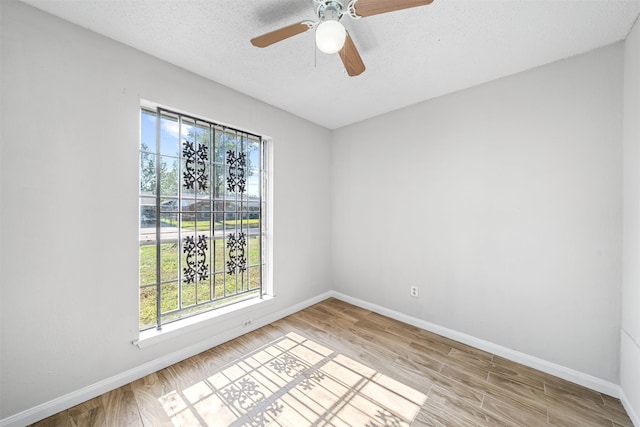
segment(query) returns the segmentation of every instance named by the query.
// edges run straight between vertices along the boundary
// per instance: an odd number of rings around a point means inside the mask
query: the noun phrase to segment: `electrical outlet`
[[[412,286],[410,289],[410,295],[413,297],[418,297],[418,288],[416,286]]]
[[[251,325],[252,324],[252,320],[251,319],[247,319],[242,322],[242,327],[247,327]]]

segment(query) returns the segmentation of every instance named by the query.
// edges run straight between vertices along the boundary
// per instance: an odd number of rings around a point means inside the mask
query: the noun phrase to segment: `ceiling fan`
[[[251,42],[254,46],[262,48],[312,29],[316,29],[316,44],[319,50],[327,54],[338,53],[349,76],[358,76],[365,70],[365,66],[353,41],[340,21],[345,14],[354,19],[420,6],[432,4],[433,0],[350,0],[345,9],[340,0],[313,0],[318,5],[316,10],[319,21],[304,21],[278,29],[252,39]]]

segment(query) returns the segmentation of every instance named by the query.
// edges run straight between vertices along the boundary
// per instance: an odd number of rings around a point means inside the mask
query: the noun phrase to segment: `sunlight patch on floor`
[[[174,390],[160,397],[159,401],[175,426],[302,426],[306,425],[329,426],[409,426],[426,400],[426,395],[362,364],[300,335],[292,332],[233,363],[222,368],[213,375],[182,390]]]

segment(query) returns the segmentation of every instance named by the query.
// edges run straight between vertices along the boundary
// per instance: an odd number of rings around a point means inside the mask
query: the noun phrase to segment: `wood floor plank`
[[[417,352],[428,355],[434,359],[441,361],[448,360],[448,356],[452,348],[452,347],[442,343],[439,343],[433,340],[421,340],[419,341],[413,341],[410,345],[411,348]]]
[[[606,405],[614,409],[624,412],[624,408],[622,404],[620,399],[610,396],[602,394],[601,395],[605,404]]]
[[[482,380],[487,380],[489,374],[490,362],[476,357],[474,354],[466,352],[453,348],[450,352],[444,364],[467,374],[474,376]]]
[[[162,405],[163,397],[171,393],[176,389],[175,384],[170,378],[168,370],[164,369],[163,370],[153,373],[131,383],[131,387],[137,404],[140,409],[140,415],[144,426],[157,426],[164,427],[172,426],[171,418],[164,409]]]
[[[545,384],[544,391],[546,395],[554,398],[555,399],[563,399],[571,401],[582,406],[592,406],[600,408],[604,408],[605,404],[603,397],[599,392],[568,382],[562,385]]]
[[[117,389],[111,391],[101,396],[102,408],[104,420],[106,426],[113,426],[134,427],[143,426],[142,420],[140,415],[139,408],[137,404],[130,383]]]
[[[509,378],[490,372],[488,379],[488,382],[498,387],[493,389],[496,396],[505,396],[523,404],[537,409],[540,411],[544,411],[547,406],[547,401],[544,393],[538,389],[519,382],[514,381]]]
[[[494,355],[490,353],[480,349],[475,348],[470,346],[448,338],[441,336],[429,331],[421,330],[419,335],[429,340],[430,339],[447,345],[450,347],[455,348],[459,350],[467,352],[472,353],[478,357],[487,361],[493,361]]]
[[[81,412],[75,412],[74,415],[69,417],[69,425],[73,427],[91,426],[94,427],[106,427],[107,425],[105,417],[105,411],[103,406],[99,406],[89,410]]]
[[[528,371],[507,366],[497,363],[493,361],[489,370],[494,373],[498,374],[513,381],[523,383],[540,390],[544,391],[544,379],[536,373],[531,373]]]
[[[100,426],[105,426],[106,424],[104,409],[104,395],[102,395],[75,406],[68,410],[69,416],[69,422],[71,426],[76,427],[85,425]]]
[[[454,413],[458,416],[464,418],[481,426],[515,427],[515,424],[500,417],[494,415],[478,406],[471,404],[465,400],[460,398],[456,393],[446,390],[438,385],[434,385],[428,397],[428,401],[434,405],[443,408],[446,412]]]
[[[450,394],[463,401],[475,407],[481,407],[482,401],[484,397],[484,393],[480,390],[468,386],[462,383],[436,373],[431,376],[431,380],[433,381],[434,385],[439,387],[439,389],[444,389]]]
[[[613,427],[613,423],[612,421],[593,412],[587,411],[559,403],[558,404],[550,403],[548,408],[549,422],[552,426],[561,427]]]
[[[568,427],[579,426],[634,427],[619,400],[503,358],[330,297],[317,304],[93,399],[33,424],[38,427],[123,426],[290,426],[299,427],[315,425],[339,426],[378,425],[444,427],[516,426],[521,427]]]
[[[616,425],[624,427],[634,427],[625,410],[620,400],[620,399],[602,394],[601,395],[608,409],[612,419]]]
[[[537,384],[541,383],[560,385],[570,383],[567,381],[538,370],[501,357],[496,355],[493,359],[494,368],[491,370],[504,376],[518,375],[519,376],[528,378],[531,380],[537,380]],[[540,388],[538,384],[536,387]]]
[[[416,418],[413,425],[416,426],[439,427],[477,427],[476,423],[466,419],[454,412],[445,411],[442,407],[426,402],[422,409]]]
[[[69,427],[70,425],[69,416],[68,411],[63,411],[33,424],[31,425],[34,427]]]
[[[531,407],[510,399],[500,398],[488,395],[485,395],[482,405],[482,408],[513,423],[518,426],[537,427],[549,427],[546,411],[542,414]]]
[[[437,360],[419,352],[411,351],[404,354],[399,354],[395,361],[399,360],[403,361],[405,364],[409,363],[413,364],[414,363],[431,370],[436,372],[440,372],[443,368],[445,366],[443,362],[439,360]]]

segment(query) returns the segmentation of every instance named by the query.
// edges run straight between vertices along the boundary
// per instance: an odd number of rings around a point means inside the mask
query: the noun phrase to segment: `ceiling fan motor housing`
[[[332,0],[325,0],[319,4],[317,11],[318,16],[321,21],[329,20],[333,20],[338,21],[342,18],[343,12],[343,8],[342,4],[338,1]]]

